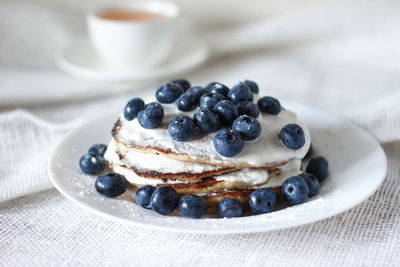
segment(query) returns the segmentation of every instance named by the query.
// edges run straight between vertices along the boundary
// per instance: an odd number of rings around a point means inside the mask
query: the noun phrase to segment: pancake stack
[[[214,212],[220,200],[228,197],[238,199],[246,208],[250,194],[258,188],[267,187],[277,192],[285,180],[300,173],[300,165],[310,146],[310,136],[306,127],[298,121],[294,113],[283,109],[278,115],[260,114],[257,119],[262,127],[262,133],[256,140],[247,142],[242,152],[236,156],[229,158],[220,155],[214,150],[213,139],[215,133],[205,134],[198,131],[190,140],[183,142],[175,141],[168,135],[168,122],[178,115],[193,116],[193,112],[184,112],[177,110],[176,106],[172,104],[163,105],[164,111],[164,118],[161,125],[154,129],[146,129],[140,126],[136,118],[128,122],[121,113],[112,130],[112,139],[104,156],[109,166],[115,172],[124,175],[128,182],[137,188],[146,185],[160,186],[167,185],[171,186],[181,195],[191,194],[200,196],[208,203],[208,212]],[[282,144],[279,137],[280,129],[290,123],[296,123],[301,126],[304,132],[306,141],[304,146],[297,150],[290,150]]]

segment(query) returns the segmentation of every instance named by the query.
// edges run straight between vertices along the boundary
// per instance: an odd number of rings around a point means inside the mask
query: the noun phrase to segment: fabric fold
[[[79,121],[75,121],[64,124],[53,124],[38,118],[30,113],[23,110],[11,111],[0,115],[0,182],[0,201],[4,201],[21,196],[41,191],[52,187],[47,171],[48,162],[52,151],[58,142],[72,129],[78,125]]]

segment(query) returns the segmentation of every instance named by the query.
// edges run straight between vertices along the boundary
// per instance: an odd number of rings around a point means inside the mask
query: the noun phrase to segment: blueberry
[[[153,210],[162,215],[167,215],[171,213],[175,210],[178,205],[179,199],[178,195],[176,191],[173,187],[169,186],[162,186],[157,188],[156,188],[154,192],[152,193],[150,201],[150,205]]]
[[[182,216],[192,218],[199,218],[205,214],[207,210],[207,205],[206,203],[201,197],[192,195],[186,195],[180,199],[179,204],[179,211]]]
[[[298,175],[298,176],[304,179],[306,182],[309,188],[309,192],[308,196],[311,197],[312,197],[318,194],[319,190],[319,182],[317,178],[313,175],[308,173],[302,173]]]
[[[212,110],[215,105],[220,101],[225,99],[226,98],[222,95],[217,93],[209,93],[202,95],[200,98],[200,102],[199,104],[200,108],[206,108]]]
[[[232,125],[232,129],[239,133],[243,141],[251,141],[255,140],[258,136],[260,136],[262,129],[260,123],[254,118],[246,115],[242,115],[235,119],[235,120]]]
[[[163,103],[172,103],[177,99],[178,99],[180,95],[184,93],[184,91],[180,85],[176,83],[168,83],[159,87],[156,92],[156,98],[158,102]]]
[[[164,110],[162,106],[158,103],[154,102],[150,102],[152,103],[146,104],[144,109],[139,112],[138,117],[138,121],[140,125],[144,128],[148,129],[152,129],[158,127],[161,123],[163,119],[164,115]]]
[[[260,112],[259,108],[258,107],[255,103],[249,101],[245,101],[238,104],[237,103],[237,107],[239,115],[247,115],[256,118],[259,116]]]
[[[126,120],[130,121],[137,117],[138,114],[140,110],[142,110],[145,106],[145,104],[143,100],[139,98],[134,98],[130,100],[126,105],[123,112]]]
[[[222,100],[216,104],[213,109],[214,112],[218,114],[220,118],[221,124],[227,126],[231,126],[233,122],[238,116],[238,112],[237,108],[231,101],[227,100]]]
[[[209,83],[204,87],[207,91],[208,93],[208,91],[214,84],[219,83],[214,81]]]
[[[234,130],[222,129],[216,134],[213,140],[213,143],[216,150],[220,155],[227,157],[233,157],[240,153],[243,149],[244,144],[239,134],[235,131]]]
[[[169,83],[174,83],[179,84],[182,89],[186,92],[191,86],[190,82],[185,79],[176,79],[172,81]]]
[[[221,217],[231,218],[234,217],[239,217],[242,215],[243,209],[241,204],[238,200],[231,198],[224,198],[218,205],[218,212]]]
[[[305,142],[305,138],[303,129],[298,125],[293,123],[292,124],[288,124],[283,127],[280,133],[280,138],[283,144],[290,149],[296,150],[299,149],[304,146]]]
[[[261,111],[265,113],[273,115],[277,115],[279,114],[281,110],[281,106],[279,101],[273,97],[265,96],[258,100],[257,104],[260,110]]]
[[[97,155],[101,157],[103,157],[106,151],[107,147],[105,144],[96,144],[92,146],[91,146],[89,150],[88,149],[88,154],[93,154]]]
[[[147,209],[151,209],[150,205],[150,201],[152,193],[153,193],[156,188],[154,186],[148,185],[146,185],[141,187],[136,191],[135,198],[137,203],[142,207]]]
[[[173,119],[170,122],[168,126],[168,130],[169,134],[172,138],[173,139],[177,141],[185,141],[189,139],[195,134],[195,130],[196,126],[193,120],[190,118],[186,116],[178,116]]]
[[[124,176],[120,175],[121,174],[109,172],[102,175],[98,176],[95,182],[95,187],[97,192],[102,195],[108,197],[115,197],[120,195],[124,193],[127,189],[127,182]]]
[[[203,87],[197,86],[195,87],[193,87],[188,90],[187,93],[192,93],[197,97],[198,103],[199,101],[201,96],[207,93],[207,92]]]
[[[225,97],[227,97],[229,90],[230,89],[226,86],[220,83],[216,82],[211,82],[213,83],[209,83],[206,87],[207,92],[212,93],[218,93],[224,96]]]
[[[228,98],[235,104],[246,101],[250,101],[253,99],[251,91],[247,85],[243,83],[240,83],[231,88],[228,94]]]
[[[194,115],[193,119],[197,126],[201,131],[205,133],[209,133],[217,131],[220,127],[220,120],[219,115],[207,109],[201,108],[196,111]]]
[[[291,205],[295,205],[300,204],[306,201],[307,198],[309,193],[309,188],[306,181],[302,178],[298,176],[294,176],[287,179],[282,186],[281,191],[282,196],[284,200],[285,200]]]
[[[328,173],[328,162],[325,158],[320,156],[321,157],[316,157],[311,159],[308,164],[306,170],[306,172],[311,174],[315,176],[318,180],[320,182],[322,182],[326,177]]]
[[[257,84],[258,83],[253,82],[255,81],[245,80],[244,82],[250,89],[252,93],[257,94],[259,93],[259,88]]]
[[[102,157],[95,154],[85,154],[80,158],[79,165],[81,169],[84,173],[91,174],[98,174],[104,170],[106,165],[104,160]]]
[[[250,195],[249,202],[250,207],[254,214],[261,214],[268,213],[272,211],[275,205],[276,201],[276,193],[270,189],[268,188],[259,188]]]
[[[197,97],[192,93],[190,93],[186,92],[179,97],[177,101],[177,106],[180,111],[190,111],[196,108]]]

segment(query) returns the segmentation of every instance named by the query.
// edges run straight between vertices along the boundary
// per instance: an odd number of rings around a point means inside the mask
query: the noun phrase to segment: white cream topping
[[[115,172],[120,174],[124,176],[127,180],[129,183],[137,185],[151,185],[155,186],[160,184],[164,184],[166,182],[164,182],[160,179],[152,179],[146,178],[139,176],[133,171],[127,168],[121,166],[117,164],[112,164],[113,168]],[[174,180],[168,180],[168,184],[179,183],[185,183],[185,181],[181,181],[177,180],[173,181]],[[191,182],[195,182],[199,180],[193,180],[195,181],[189,181]]]
[[[276,177],[280,176],[287,177],[287,175],[297,175],[299,172],[300,174],[301,160],[290,160],[286,165],[280,167],[280,174],[274,175],[269,180],[269,175],[267,169],[263,168],[253,169],[255,168],[246,168],[238,171],[227,173],[213,177],[217,180],[222,180],[231,182],[236,183],[244,183],[250,185],[256,185],[254,186],[261,185],[266,183],[268,184],[271,179],[273,183],[276,179],[277,181]]]
[[[147,153],[142,153],[118,143],[113,139],[112,139],[109,144],[106,152],[104,158],[108,161],[120,165],[124,165],[128,167],[134,167],[141,170],[155,170],[161,173],[180,173],[184,172],[193,173],[203,173],[209,171],[217,170],[223,168],[221,166],[197,163],[179,161],[160,155],[153,154]],[[118,153],[120,153],[125,157],[122,159],[120,159]]]
[[[282,167],[280,173],[276,175],[270,177],[266,183],[258,185],[252,188],[270,187],[269,188],[275,187],[279,187],[284,183],[286,179],[290,177],[295,176],[301,173],[300,166],[301,168],[301,160],[294,160],[289,162],[289,163]]]
[[[213,177],[218,181],[226,181],[234,183],[236,182],[238,183],[242,183],[250,185],[256,185],[264,183],[268,180],[269,175],[268,174],[268,170],[265,168],[245,168],[238,171],[227,173],[221,175],[215,176]]]
[[[248,186],[252,186],[265,183],[268,179],[268,173],[266,169],[261,169],[248,168],[229,173],[224,174],[219,176],[212,176],[218,181],[226,181],[232,183],[236,183]],[[184,181],[180,180],[169,180],[165,182],[161,179],[151,179],[138,176],[135,172],[129,169],[117,164],[113,164],[113,168],[115,172],[122,174],[130,183],[140,185],[144,185],[148,184],[153,185],[157,185],[167,183],[167,184],[182,183],[197,182],[201,180]]]
[[[208,134],[207,135],[197,132],[194,137],[187,141],[183,142],[174,141],[168,134],[168,124],[171,119],[178,115],[184,115],[192,117],[193,112],[181,112],[176,109],[175,105],[163,105],[165,115],[161,126],[155,129],[146,129],[140,126],[137,119],[131,121],[127,121],[122,114],[120,115],[121,127],[117,139],[126,144],[130,145],[158,147],[166,149],[170,149],[175,153],[188,155],[194,159],[205,158],[209,158],[216,162],[227,163],[231,164],[246,163],[255,166],[262,166],[268,163],[286,161],[290,159],[302,159],[308,151],[310,144],[310,136],[308,130],[302,123],[298,122],[296,114],[287,110],[283,110],[276,116],[263,113],[257,118],[262,127],[262,133],[256,140],[249,142],[245,142],[244,148],[242,152],[236,156],[231,158],[221,156],[216,151],[213,145],[213,139],[216,133]],[[301,126],[304,132],[306,141],[304,146],[297,150],[292,150],[285,147],[280,141],[279,134],[282,128],[288,123],[296,123]]]

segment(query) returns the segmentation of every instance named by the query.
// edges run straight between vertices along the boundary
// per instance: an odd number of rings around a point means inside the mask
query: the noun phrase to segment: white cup
[[[151,0],[133,0],[133,1],[117,3],[111,6],[93,11],[86,16],[89,35],[94,48],[101,59],[113,67],[127,68],[145,68],[154,66],[161,63],[169,54],[174,43],[175,35],[176,19],[179,14],[179,7],[175,4],[171,2]],[[116,20],[100,17],[100,15],[109,10],[137,11],[161,14],[164,17],[157,19],[148,21],[122,20]]]

